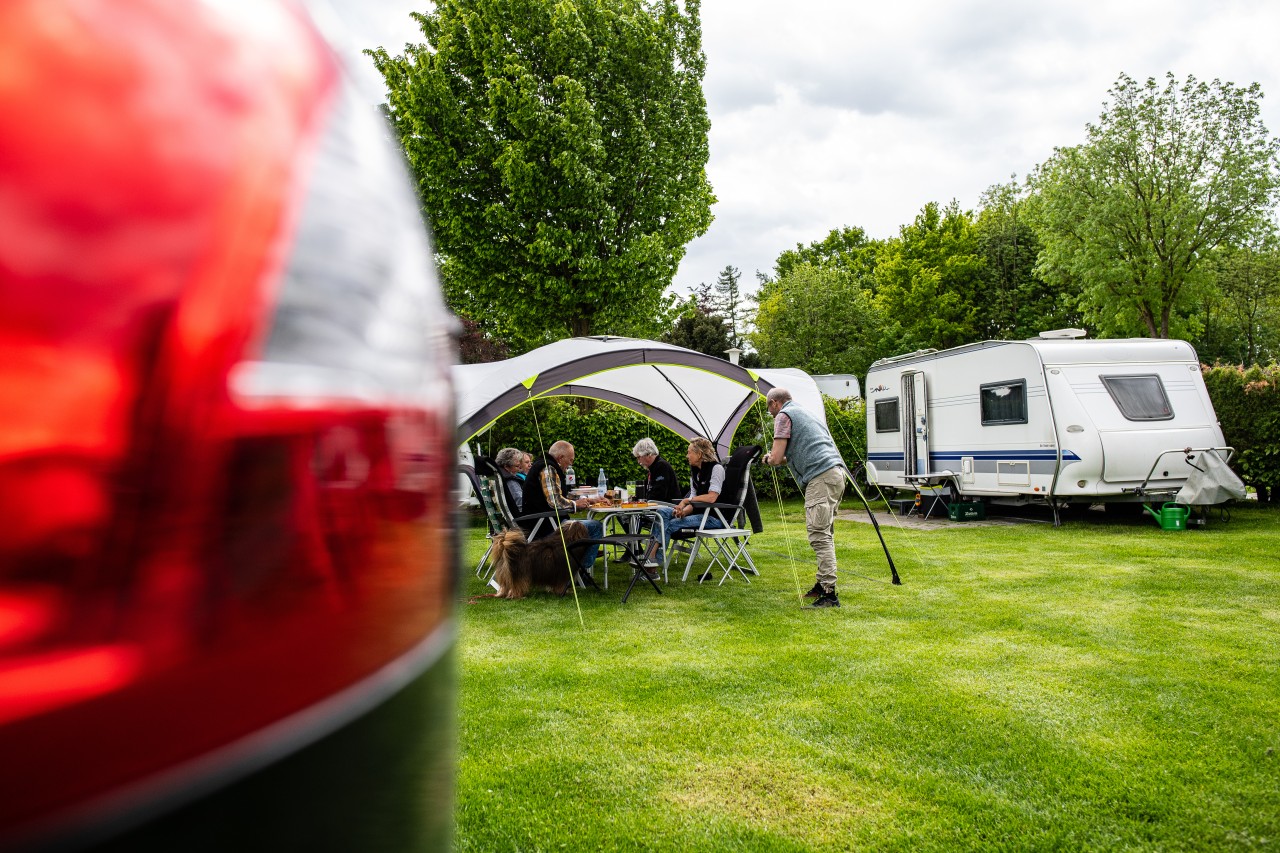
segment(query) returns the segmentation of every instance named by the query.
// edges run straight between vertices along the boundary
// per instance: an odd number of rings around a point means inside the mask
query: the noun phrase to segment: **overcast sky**
[[[780,251],[824,237],[834,227],[861,226],[874,238],[893,236],[928,202],[957,200],[964,209],[974,209],[987,186],[1025,175],[1059,146],[1078,144],[1122,71],[1138,81],[1166,74],[1263,85],[1265,122],[1272,135],[1280,134],[1280,2],[1207,0],[1030,2],[1013,0],[864,3],[821,0],[703,0],[702,20],[707,69],[704,84],[712,126],[709,176],[718,200],[709,232],[692,242],[674,282],[680,291],[714,279],[727,264],[741,269],[743,284],[754,284],[756,270],[769,274]],[[398,54],[404,42],[421,40],[407,12],[427,5],[406,0],[372,3],[336,0],[356,44],[379,44]]]

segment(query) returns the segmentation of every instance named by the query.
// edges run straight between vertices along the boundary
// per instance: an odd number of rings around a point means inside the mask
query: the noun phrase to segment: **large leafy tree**
[[[1245,246],[1221,247],[1206,260],[1206,268],[1212,276],[1216,289],[1216,298],[1207,302],[1204,335],[1196,344],[1202,360],[1253,364],[1274,361],[1280,354],[1280,236],[1273,227]]]
[[[982,315],[987,296],[984,290],[986,267],[973,217],[953,201],[944,208],[933,202],[927,203],[913,223],[902,227],[898,238],[887,241],[878,254],[875,277],[879,283],[876,301],[898,329],[898,345],[902,350],[928,347],[945,348],[981,339],[984,328]]]
[[[455,310],[502,324],[505,337],[530,345],[567,334],[586,335],[656,314],[689,241],[707,230],[713,197],[706,173],[709,123],[702,88],[704,66],[698,0],[617,0],[438,0],[430,12],[414,13],[426,41],[393,58],[383,48],[369,52],[388,85],[387,111],[416,176],[424,207],[433,224],[448,298]]]
[[[1078,325],[1082,322],[1078,312],[1076,292],[1061,281],[1045,282],[1036,272],[1035,268],[1041,245],[1025,214],[1024,189],[1012,178],[1009,183],[992,185],[983,195],[976,223],[979,252],[985,264],[981,297],[977,301],[977,331],[981,337],[992,339],[1018,339],[1032,337],[1045,330]]]
[[[801,264],[788,266],[786,272],[777,278],[764,282],[758,294],[754,330],[746,336],[759,355],[762,364],[771,367],[798,367],[812,373],[853,373],[862,376],[873,360],[890,353],[891,344],[886,343],[887,325],[874,297],[863,281],[850,272],[835,265]]]
[[[823,267],[840,269],[850,273],[874,294],[875,288],[874,274],[878,252],[883,246],[882,242],[869,237],[861,227],[844,227],[832,230],[824,239],[806,245],[797,244],[795,249],[782,251],[775,263],[775,278],[783,277],[794,268],[805,263]]]
[[[1057,150],[1031,177],[1035,195],[1028,209],[1043,245],[1039,269],[1047,278],[1079,284],[1089,321],[1108,335],[1140,332],[1159,337],[1188,332],[1187,320],[1204,291],[1203,258],[1217,246],[1241,242],[1260,227],[1278,197],[1277,151],[1280,141],[1270,137],[1260,115],[1261,88],[1255,83],[1245,88],[1222,82],[1203,83],[1190,76],[1181,84],[1169,73],[1162,87],[1154,78],[1140,84],[1123,74],[1109,92],[1110,102],[1096,123],[1088,124],[1085,144]]]

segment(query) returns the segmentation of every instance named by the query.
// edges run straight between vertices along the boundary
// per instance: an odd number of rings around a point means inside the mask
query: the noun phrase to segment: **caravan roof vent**
[[[1086,337],[1087,333],[1085,330],[1076,328],[1066,328],[1053,330],[1043,331],[1039,333],[1039,338],[1044,339],[1078,339]]]

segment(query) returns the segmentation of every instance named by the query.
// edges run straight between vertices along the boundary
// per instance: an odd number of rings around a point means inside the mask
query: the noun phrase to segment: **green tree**
[[[729,325],[728,334],[733,346],[741,348],[743,342],[742,327],[744,316],[745,300],[739,286],[741,271],[731,265],[726,265],[719,275],[714,286],[715,296],[713,300],[715,307]]]
[[[706,174],[709,123],[702,86],[705,63],[701,40],[699,0],[645,0],[438,0],[430,12],[414,13],[426,41],[393,58],[382,47],[368,52],[389,86],[386,110],[415,174],[424,207],[433,224],[447,296],[454,308],[473,317],[499,317],[506,338],[532,345],[550,338],[607,330],[637,316],[655,316],[689,241],[708,228],[713,195]]]
[[[1140,85],[1123,73],[1109,92],[1110,100],[1096,124],[1088,124],[1085,144],[1057,150],[1031,177],[1035,193],[1028,210],[1043,245],[1038,269],[1046,279],[1080,285],[1087,319],[1105,334],[1145,333],[1159,338],[1194,331],[1188,319],[1205,287],[1201,261],[1214,247],[1244,240],[1261,226],[1278,196],[1277,153],[1280,141],[1270,137],[1260,115],[1261,88],[1255,83],[1243,89],[1217,80],[1206,84],[1189,76],[1181,86],[1170,73],[1162,87],[1153,78]]]
[[[838,268],[850,273],[874,293],[875,289],[874,273],[879,249],[883,246],[882,242],[868,237],[863,228],[845,226],[832,230],[823,240],[811,242],[808,246],[797,244],[795,249],[782,252],[775,264],[774,278],[780,278],[797,266],[808,263],[823,267]]]
[[[986,268],[973,218],[953,201],[943,209],[935,202],[927,203],[913,223],[902,227],[898,238],[886,242],[878,255],[875,277],[880,284],[876,299],[885,317],[891,319],[897,330],[898,350],[928,347],[945,348],[981,339],[983,330],[981,306],[985,300],[984,283]]]
[[[754,329],[748,336],[763,365],[771,367],[798,367],[811,373],[853,373],[862,376],[872,361],[885,354],[884,320],[873,296],[852,273],[835,267],[805,263],[791,267],[779,278],[765,282],[758,293]]]
[[[1216,286],[1217,298],[1212,301],[1212,313],[1206,312],[1205,333],[1197,348],[1202,359],[1209,362],[1223,360],[1243,364],[1256,364],[1275,360],[1280,354],[1280,237],[1273,227],[1256,240],[1245,246],[1222,247],[1207,258],[1205,264]]]
[[[979,336],[990,339],[1020,339],[1032,337],[1045,330],[1081,325],[1075,293],[1060,282],[1052,284],[1046,282],[1034,271],[1041,245],[1025,214],[1025,198],[1015,178],[1008,183],[993,185],[983,194],[976,224],[979,251],[984,262],[982,297],[977,301]]]
[[[699,302],[696,295],[691,295],[685,305],[685,309],[663,335],[660,340],[720,358],[727,358],[726,352],[734,344],[730,337],[730,331],[725,318]]]

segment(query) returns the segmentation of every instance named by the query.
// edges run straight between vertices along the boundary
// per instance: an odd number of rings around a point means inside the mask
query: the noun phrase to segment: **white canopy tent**
[[[826,422],[821,396],[815,381],[799,369],[750,370],[721,359],[669,344],[621,337],[585,337],[558,341],[512,359],[492,363],[455,366],[453,376],[458,405],[459,437],[464,443],[483,431],[502,415],[531,400],[570,396],[585,397],[615,403],[643,415],[687,438],[708,437],[725,457],[734,433],[754,402],[774,387],[787,387],[796,402]]]

